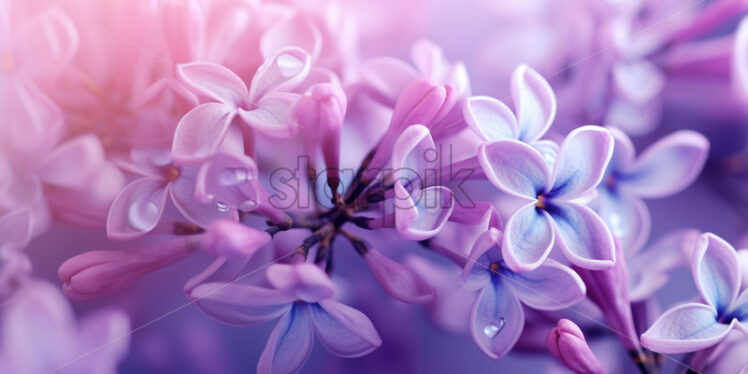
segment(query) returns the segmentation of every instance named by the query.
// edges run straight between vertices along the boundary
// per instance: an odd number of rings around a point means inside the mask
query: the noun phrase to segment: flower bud
[[[58,276],[63,282],[63,292],[69,297],[78,301],[92,301],[115,293],[123,289],[144,275],[168,265],[189,255],[197,248],[194,237],[184,237],[164,243],[141,248],[123,251],[90,251],[74,257],[63,263],[58,270]]]
[[[556,327],[551,330],[547,337],[547,346],[552,355],[567,368],[577,374],[598,374],[606,372],[595,355],[590,349],[580,328],[570,320],[562,319],[558,321]]]
[[[250,257],[259,249],[271,241],[271,237],[268,233],[252,228],[231,220],[220,220],[211,224],[202,236],[200,242],[203,250],[218,257],[237,257],[241,256]]]

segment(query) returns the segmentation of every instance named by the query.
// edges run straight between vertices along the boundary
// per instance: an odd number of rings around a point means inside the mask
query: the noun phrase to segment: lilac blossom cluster
[[[134,333],[172,314],[135,324],[121,293],[173,295],[152,273],[167,274],[183,284],[184,305],[231,326],[275,325],[269,335],[240,330],[265,343],[256,362],[257,373],[297,373],[306,367],[316,342],[332,355],[345,358],[374,357],[354,364],[357,372],[382,372],[401,339],[412,343],[418,333],[404,327],[426,318],[432,327],[473,341],[475,350],[496,361],[520,351],[547,358],[541,370],[583,373],[748,372],[748,311],[748,250],[740,250],[748,230],[748,0],[577,0],[479,1],[474,16],[491,24],[468,42],[424,38],[435,1],[134,0],[130,1],[0,0],[0,373],[113,373],[134,355]],[[668,281],[689,268],[696,289],[678,302],[662,302],[662,289],[689,289],[691,281]],[[712,221],[695,228],[688,216],[708,216],[694,202],[716,200]],[[58,280],[43,273],[45,254],[57,250],[67,258],[53,264]],[[67,229],[96,245],[71,248],[61,232]],[[442,48],[464,51],[465,63],[449,60]],[[672,197],[688,189],[687,210]],[[188,274],[177,263],[188,261],[198,270]],[[389,371],[408,372],[407,364],[393,366]],[[600,345],[609,338],[619,341],[613,348]],[[255,362],[244,362],[240,371],[253,370]]]

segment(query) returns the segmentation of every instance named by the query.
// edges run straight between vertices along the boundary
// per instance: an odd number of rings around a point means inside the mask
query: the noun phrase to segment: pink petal
[[[363,82],[365,92],[371,95],[376,100],[388,106],[393,107],[401,94],[409,84],[415,81],[418,77],[418,73],[408,64],[398,59],[390,57],[381,57],[368,60],[363,63],[361,75]]]
[[[112,204],[107,219],[107,235],[110,239],[119,240],[132,239],[143,235],[153,229],[160,220],[166,203],[167,194],[166,181],[159,178],[141,178],[126,186],[119,194]]]
[[[78,34],[72,21],[60,9],[49,8],[21,25],[14,36],[18,52],[16,64],[21,71],[32,76],[49,75],[57,73],[68,65],[78,48]]]
[[[407,240],[424,240],[435,236],[443,227],[454,209],[454,200],[452,192],[444,186],[432,186],[409,194],[399,181],[395,183],[395,222],[399,233]]]
[[[253,110],[239,110],[239,116],[252,128],[266,135],[279,138],[284,138],[289,137],[296,132],[297,127],[292,118],[292,114],[293,106],[300,97],[298,94],[279,92],[272,92],[261,99],[257,104],[257,108]]]
[[[266,274],[268,281],[276,288],[290,293],[299,299],[308,302],[316,302],[330,298],[334,293],[334,285],[328,276],[321,268],[309,263],[302,263],[297,265],[281,264],[274,264],[268,267]]]
[[[264,32],[260,41],[260,48],[263,58],[268,59],[273,58],[274,53],[289,47],[294,47],[309,52],[311,59],[316,60],[322,48],[322,36],[318,28],[304,17],[296,16],[298,17],[288,17],[285,21],[278,22]]]
[[[266,95],[272,91],[279,92],[284,92],[291,91],[302,83],[306,78],[310,70],[310,63],[311,59],[308,53],[299,48],[293,47],[289,47],[278,51],[271,57],[267,59],[263,65],[259,67],[252,80],[249,93],[250,103],[257,104]]]
[[[230,106],[218,103],[207,103],[199,106],[190,111],[180,120],[175,131],[172,149],[172,157],[175,161],[186,164],[193,164],[201,161],[215,153],[226,137],[235,114]]]
[[[272,320],[288,312],[294,299],[275,290],[242,284],[216,282],[218,283],[204,283],[193,288],[189,295],[196,303],[203,312],[220,321],[228,324],[242,326],[252,326]]]
[[[219,102],[235,108],[241,108],[248,104],[249,100],[249,94],[246,86],[243,81],[230,70],[220,65],[203,62],[194,62],[190,63],[177,65],[177,73],[180,79],[195,92]]]
[[[86,186],[81,184],[89,183],[91,175],[95,173],[105,165],[104,151],[99,140],[96,136],[88,134],[80,136],[61,145],[45,158],[39,168],[39,176],[43,182],[66,188],[79,188]],[[76,168],[70,168],[69,165],[76,165]]]

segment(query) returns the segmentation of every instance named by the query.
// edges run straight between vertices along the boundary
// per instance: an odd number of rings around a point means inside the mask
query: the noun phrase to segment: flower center
[[[548,207],[547,206],[546,204],[547,198],[542,194],[538,194],[537,197],[536,207],[540,209],[544,209]]]
[[[489,269],[494,273],[498,273],[500,266],[497,262],[494,262],[489,265]]]
[[[180,175],[180,172],[178,168],[172,166],[168,171],[166,177],[168,181],[173,181],[177,179]]]

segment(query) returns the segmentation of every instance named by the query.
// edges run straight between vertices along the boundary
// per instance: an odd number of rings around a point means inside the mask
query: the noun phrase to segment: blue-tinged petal
[[[321,344],[330,352],[341,357],[359,357],[367,354],[379,347],[382,342],[376,330],[368,317],[359,311],[333,300],[324,300],[318,304],[310,306],[312,319],[315,333]]]
[[[522,273],[513,273],[506,275],[506,283],[514,290],[514,294],[526,305],[532,308],[543,310],[556,310],[568,307],[584,299],[586,291],[585,285],[580,276],[569,267],[549,259],[535,270]]]
[[[272,320],[288,312],[294,299],[276,290],[241,284],[231,283],[204,283],[193,288],[188,296],[193,299],[198,307],[208,315],[225,323],[234,325],[251,326]]]
[[[474,341],[483,352],[492,359],[499,359],[511,350],[521,334],[524,323],[524,314],[520,302],[502,282],[498,282],[485,288],[479,292],[472,308],[470,325],[471,335]]]
[[[438,234],[449,218],[454,208],[454,199],[451,190],[443,186],[433,186],[415,191],[411,194],[398,181],[394,187],[396,197],[395,202],[395,221],[398,232],[405,238],[409,240],[423,240],[428,239]]]
[[[475,243],[471,250],[469,258],[465,263],[463,270],[463,280],[467,288],[471,290],[477,290],[486,287],[491,280],[491,269],[490,267],[493,262],[497,262],[501,259],[501,255],[499,247],[501,243],[502,237],[499,230],[492,228],[477,238]]]
[[[630,254],[637,252],[645,243],[650,234],[651,224],[650,215],[646,205],[642,200],[625,191],[611,191],[606,188],[600,188],[598,191],[598,196],[591,205],[598,214],[603,220],[611,232],[618,240],[625,253]]]
[[[272,332],[257,364],[257,374],[286,374],[297,373],[307,361],[312,351],[314,340],[314,335],[310,316],[309,305],[302,303],[296,303],[278,322]]]
[[[700,134],[693,131],[683,130],[672,134],[660,140],[645,151],[637,160],[632,171],[621,183],[625,183],[627,187],[634,190],[641,196],[647,198],[657,198],[671,195],[681,191],[692,183],[700,173],[708,156],[709,144],[708,140]]]
[[[692,263],[692,272],[696,284],[703,298],[721,315],[730,307],[738,294],[740,282],[738,259],[735,249],[728,243],[719,237],[711,233],[705,233],[698,240]]]
[[[538,194],[546,190],[550,182],[550,171],[541,154],[529,145],[515,140],[504,140],[482,145],[477,155],[486,176],[493,184],[506,193],[516,196],[534,200]]]
[[[641,337],[641,342],[643,346],[656,352],[670,354],[698,351],[717,344],[728,335],[735,322],[724,324],[718,322],[715,310],[709,306],[698,303],[688,303],[676,307],[666,312],[655,321],[652,325]]]
[[[554,243],[555,235],[550,215],[545,210],[537,208],[534,202],[521,208],[511,215],[507,223],[502,245],[502,254],[509,268],[517,272],[533,270],[539,266],[547,257]]]
[[[595,126],[583,126],[572,131],[563,142],[556,161],[552,176],[553,185],[549,194],[555,198],[569,200],[577,197],[585,193],[599,184],[603,176],[612,155],[614,142],[608,130]]]
[[[740,323],[739,327],[748,334],[748,289],[744,289],[737,298],[731,307],[729,315],[732,317],[737,318]]]
[[[520,65],[513,73],[511,82],[515,108],[517,115],[519,130],[519,139],[526,142],[531,143],[541,138],[552,124],[556,114],[556,98],[548,82],[536,71],[526,65]]]
[[[420,125],[411,125],[403,131],[397,139],[393,150],[391,166],[394,170],[394,179],[405,185],[410,185],[417,189],[432,185],[437,181],[428,181],[429,175],[428,170],[434,170],[437,166],[438,156],[436,153],[436,148],[430,132],[426,126]]]
[[[502,102],[496,99],[485,96],[469,97],[465,102],[463,109],[463,113],[469,128],[475,132],[482,139],[488,142],[506,139],[515,139],[519,136],[517,121],[511,110]]]
[[[574,203],[565,203],[563,204],[550,206],[548,210],[555,224],[558,238],[558,243],[569,260],[574,264],[583,268],[593,270],[601,270],[611,268],[615,262],[615,250],[613,237],[603,221],[597,214],[588,207]]]

